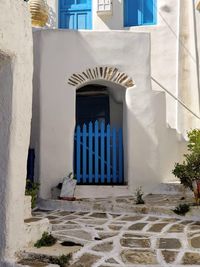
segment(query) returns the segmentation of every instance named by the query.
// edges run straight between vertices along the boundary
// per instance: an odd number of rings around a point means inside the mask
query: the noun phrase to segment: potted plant
[[[188,153],[184,155],[184,160],[182,164],[178,163],[175,164],[175,168],[172,172],[174,175],[180,179],[181,184],[193,191],[195,198],[196,202],[199,206],[200,200],[200,131],[199,129],[195,129],[189,132],[188,133],[188,137],[189,139],[187,147],[188,149]]]

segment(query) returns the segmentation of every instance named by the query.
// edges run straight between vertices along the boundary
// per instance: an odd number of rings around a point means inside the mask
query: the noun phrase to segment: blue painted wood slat
[[[80,168],[81,165],[80,164],[81,151],[80,146],[81,145],[80,142],[81,141],[80,134],[81,131],[80,126],[77,126],[76,131],[76,172],[77,182],[80,183],[81,183]]]
[[[122,130],[120,127],[118,134],[118,143],[119,155],[118,153],[119,157],[118,161],[119,163],[119,183],[122,184],[123,180],[123,139]]]
[[[88,158],[89,162],[89,183],[92,183],[93,173],[93,125],[91,121],[89,124],[89,160]]]
[[[113,182],[113,183],[117,183],[117,173],[116,166],[117,168],[116,157],[116,130],[117,129],[113,128],[112,133],[112,162],[113,162],[112,166]]]
[[[100,153],[101,161],[101,183],[103,184],[105,181],[105,172],[104,174],[105,168],[104,158],[105,154],[104,156],[105,150],[104,135],[105,129],[105,125],[102,121],[100,128],[100,133],[101,139],[100,137],[101,143],[101,155]]]
[[[87,128],[85,124],[83,126],[83,153],[82,158],[83,156],[82,160],[83,164],[82,169],[83,167],[83,183],[86,183],[87,182],[86,178],[87,164],[87,159],[86,155],[87,156],[86,146],[87,132],[86,134]]]
[[[99,151],[98,145],[99,147],[98,132],[99,132],[98,129],[99,128],[98,121],[96,121],[95,124],[95,183],[98,184],[99,178],[99,164],[98,153],[99,155],[98,149]]]
[[[111,149],[110,138],[111,138],[110,135],[110,125],[107,125],[107,135],[106,133],[107,140],[106,138],[107,142],[106,140],[107,152],[107,183],[110,184],[111,182],[111,170],[110,159],[111,161],[110,156],[110,147]]]

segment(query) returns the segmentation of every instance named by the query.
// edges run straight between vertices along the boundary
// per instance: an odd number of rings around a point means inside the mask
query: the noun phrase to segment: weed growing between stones
[[[51,261],[52,264],[56,264],[60,266],[61,267],[63,267],[70,266],[68,265],[71,258],[72,257],[71,254],[69,255],[62,255],[57,258],[52,258]]]
[[[172,211],[175,213],[179,215],[180,215],[184,216],[188,211],[189,213],[190,208],[189,204],[188,204],[184,203],[186,204],[180,204]]]
[[[41,238],[42,239],[40,239],[33,245],[38,248],[39,248],[43,246],[53,246],[57,241],[57,239],[52,236],[52,235],[47,232],[44,232]]]
[[[145,200],[144,202],[143,197],[144,194],[142,190],[142,189],[141,185],[140,187],[136,189],[135,195],[136,199],[136,204],[145,204]]]
[[[30,181],[32,180],[27,179],[26,182],[26,186],[25,195],[27,195],[31,196],[31,208],[34,208],[36,206],[36,202],[39,190],[39,185],[41,184]]]

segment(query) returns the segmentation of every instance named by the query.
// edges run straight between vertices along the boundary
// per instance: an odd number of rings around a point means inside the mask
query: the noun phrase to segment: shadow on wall
[[[146,92],[145,95],[136,89],[137,90],[128,90],[126,98],[127,98],[127,119],[129,122],[128,126],[129,130],[127,134],[124,138],[129,140],[128,147],[126,147],[127,153],[127,157],[129,160],[127,168],[129,180],[129,187],[132,189],[142,185],[145,191],[150,192],[159,183],[167,181],[174,181],[174,177],[171,172],[174,166],[174,164],[180,160],[180,153],[184,148],[185,143],[178,141],[177,134],[175,130],[167,128],[165,117],[165,106],[166,99],[163,93]]]
[[[35,181],[40,182],[40,197],[47,198],[51,196],[50,189],[59,183],[63,177],[73,169],[73,146],[75,122],[75,104],[76,90],[67,90],[68,86],[66,80],[70,77],[72,73],[76,73],[82,71],[82,66],[79,70],[79,65],[85,64],[84,69],[99,65],[91,54],[91,44],[83,39],[81,32],[77,31],[63,30],[62,32],[54,30],[48,31],[48,35],[43,39],[43,35],[47,31],[41,30],[33,33],[34,55],[33,95],[33,104],[31,128],[31,134],[30,147],[35,149]],[[77,46],[81,43],[81,50],[77,48],[77,57],[72,53],[71,49],[66,49],[65,34],[71,41],[74,34],[77,36]],[[42,107],[47,104],[52,113],[51,123],[45,128],[45,120],[42,119]],[[55,165],[55,158],[50,156],[48,161],[44,160],[46,154],[53,154],[48,151],[53,150],[60,160]],[[64,101],[65,105],[58,105],[56,100],[61,94]],[[54,96],[47,98],[43,98],[46,87],[49,95]],[[52,141],[48,142],[42,139],[42,134],[47,136]],[[67,130],[58,130],[61,126],[66,125]],[[48,50],[44,49],[42,54],[41,46],[48,46]],[[79,53],[86,56],[87,61],[79,56]],[[58,92],[54,97],[55,88],[58,88]],[[45,113],[46,121],[48,121],[49,115]],[[46,71],[41,78],[41,70]],[[46,185],[45,177],[50,177]],[[50,19],[54,23],[55,16]],[[56,15],[52,10],[52,16]],[[44,60],[40,60],[43,54]],[[68,152],[66,160],[66,150]],[[55,55],[56,61],[54,57],[50,55]],[[41,96],[41,88],[43,89]],[[42,39],[45,40],[42,44]],[[46,86],[43,85],[46,81]],[[66,57],[68,60],[64,60]]]
[[[152,92],[146,93],[145,97],[144,95],[138,91],[138,87],[133,90],[129,89],[126,96],[127,102],[127,115],[128,127],[129,129],[124,138],[128,140],[128,146],[126,147],[127,153],[127,157],[129,166],[127,166],[129,181],[129,187],[133,190],[138,187],[142,186],[146,192],[150,192],[155,185],[160,182],[159,156],[158,139],[158,134],[155,130],[156,120],[155,111],[152,107]],[[143,107],[143,111],[139,108],[142,106]]]
[[[0,223],[1,227],[0,234],[0,259],[4,257],[5,250],[10,244],[7,243],[5,233],[7,230],[6,219],[8,216],[8,202],[7,200],[9,197],[8,183],[10,183],[9,170],[9,151],[10,133],[10,129],[12,113],[12,86],[13,88],[12,58],[0,50],[0,123],[1,127],[0,134],[0,201],[1,205],[0,210]]]

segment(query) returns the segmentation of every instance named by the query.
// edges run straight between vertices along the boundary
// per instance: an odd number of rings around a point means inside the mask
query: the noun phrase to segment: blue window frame
[[[71,29],[75,30],[84,29],[92,29],[92,0],[59,0],[59,28],[64,29]]]
[[[124,26],[127,27],[133,26],[148,25],[153,25],[157,23],[157,8],[156,3],[157,5],[157,0],[124,0]]]

